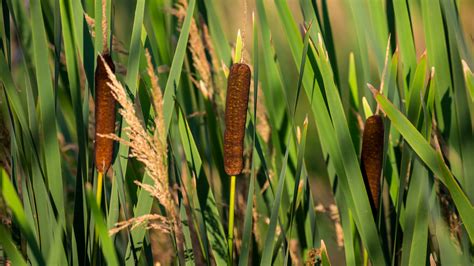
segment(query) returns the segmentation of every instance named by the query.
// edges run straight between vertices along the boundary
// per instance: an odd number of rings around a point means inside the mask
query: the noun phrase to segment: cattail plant
[[[104,137],[103,135],[110,134],[115,132],[115,108],[116,102],[107,83],[111,82],[106,70],[105,63],[113,72],[115,68],[110,54],[107,53],[102,55],[103,61],[100,55],[97,58],[97,66],[95,74],[96,93],[95,106],[96,109],[95,114],[95,164],[98,172],[97,193],[97,201],[100,202],[102,185],[102,177],[110,166],[112,161],[114,141],[112,139]]]
[[[233,245],[234,210],[235,194],[235,188],[236,176],[242,172],[243,166],[243,150],[246,118],[248,106],[251,75],[250,67],[246,64],[242,63],[236,63],[231,66],[228,78],[225,117],[224,148],[224,165],[225,171],[231,178],[229,209],[228,241],[229,251],[229,262],[232,263]]]
[[[249,66],[245,64],[239,63],[233,65],[230,69],[228,81],[226,102],[225,121],[224,146],[224,164],[226,173],[231,176],[240,174],[243,167],[243,144],[247,111],[248,105],[251,74]]]
[[[370,192],[371,203],[375,211],[377,211],[378,207],[380,191],[380,178],[383,165],[383,154],[384,132],[384,127],[382,117],[376,114],[367,118],[364,129],[361,158],[361,165],[364,181]]]
[[[111,81],[108,75],[106,65],[115,73],[115,68],[107,43],[107,28],[106,5],[106,1],[102,0],[102,34],[103,40],[102,55],[98,55],[96,59],[95,84],[96,93],[95,104],[95,163],[98,174],[97,181],[97,190],[96,195],[98,204],[100,205],[102,188],[102,182],[103,176],[111,165],[112,161],[114,141],[112,139],[104,137],[104,135],[115,133],[115,108],[116,102],[108,85]]]

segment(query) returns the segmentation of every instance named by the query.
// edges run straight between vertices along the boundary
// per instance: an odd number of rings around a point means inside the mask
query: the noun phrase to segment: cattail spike
[[[372,206],[377,210],[378,209],[380,190],[380,180],[383,164],[383,154],[384,132],[384,127],[382,118],[378,115],[371,115],[366,121],[363,134],[361,161],[362,172],[366,186],[370,191],[370,197]]]
[[[224,148],[224,163],[226,173],[231,176],[240,174],[243,168],[243,146],[247,111],[248,107],[249,93],[250,87],[251,71],[248,64],[238,63],[231,66],[228,81],[226,103],[225,119]]]
[[[107,84],[112,82],[108,76],[105,65],[106,64],[114,71],[115,67],[110,54],[107,53],[102,55],[102,59],[100,55],[97,58],[97,66],[95,74],[96,93],[95,108],[95,121],[96,125],[95,142],[95,162],[98,172],[104,173],[111,166],[113,151],[113,139],[101,136],[104,135],[115,133],[115,109],[116,101],[112,94],[111,89]]]

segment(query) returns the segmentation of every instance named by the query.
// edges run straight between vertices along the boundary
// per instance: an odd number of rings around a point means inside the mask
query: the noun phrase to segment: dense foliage
[[[474,9],[470,1],[430,0],[368,0],[312,1],[258,0],[254,1],[138,0],[2,0],[0,18],[0,216],[0,258],[15,265],[135,265],[168,264],[226,265],[346,264],[351,265],[424,265],[431,263],[446,265],[473,265],[474,221],[474,76],[473,41],[463,25],[462,9]],[[243,149],[230,156],[224,148],[227,76],[233,62],[250,65],[251,77],[245,69],[245,84],[251,79],[247,120],[233,122],[245,125]],[[114,142],[113,154],[102,154],[112,166],[96,166],[95,139]],[[244,170],[234,180],[225,173],[224,158]],[[96,133],[96,118],[108,121],[107,130]],[[108,113],[96,116],[98,101],[103,102]],[[236,93],[240,118],[246,102]],[[106,92],[103,100],[96,100],[98,83]],[[116,119],[110,113],[117,102]],[[226,231],[230,219],[233,235]],[[376,128],[368,122],[376,118]]]

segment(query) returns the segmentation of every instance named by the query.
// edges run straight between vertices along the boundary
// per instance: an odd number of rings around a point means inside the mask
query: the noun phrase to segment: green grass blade
[[[79,151],[79,160],[81,163],[82,174],[78,177],[88,181],[88,172],[87,131],[84,122],[89,120],[84,120],[82,106],[80,78],[77,59],[77,52],[73,23],[71,17],[72,8],[70,2],[65,0],[61,0],[60,5],[60,11],[65,53],[70,94],[71,96],[71,100],[74,110],[75,122]]]
[[[459,52],[459,56],[464,59],[471,64],[474,64],[473,60],[472,51],[473,50],[469,51],[468,43],[465,38],[463,28],[460,19],[459,12],[456,8],[457,5],[461,9],[460,4],[453,1],[445,0],[440,0],[441,6],[446,24],[447,24],[447,29],[449,33],[453,35],[453,41],[452,45],[456,45]]]
[[[428,212],[429,208],[428,204],[429,194],[429,182],[427,169],[423,166],[419,160],[415,160],[413,168],[413,177],[411,180],[407,197],[407,202],[405,214],[405,221],[402,250],[403,250],[401,265],[424,265],[426,262],[427,253],[428,223]]]
[[[15,221],[18,225],[25,235],[29,245],[35,257],[37,263],[44,265],[45,263],[44,258],[36,241],[33,230],[29,225],[26,217],[24,211],[22,204],[7,174],[4,169],[1,169],[1,177],[0,181],[1,191],[4,199],[7,205],[11,210]]]
[[[96,201],[95,196],[91,188],[87,188],[86,191],[87,200],[88,204],[91,209],[93,219],[95,224],[94,228],[98,233],[100,241],[102,251],[108,265],[119,265],[118,261],[113,242],[109,236],[108,229],[99,207]]]
[[[397,39],[400,51],[402,61],[404,62],[405,66],[403,67],[404,77],[407,77],[408,74],[413,72],[415,68],[416,64],[416,55],[414,39],[412,29],[409,12],[406,0],[394,0],[393,3],[395,18]]]
[[[300,144],[298,150],[298,156],[296,172],[294,185],[294,189],[292,201],[289,214],[290,218],[289,223],[289,234],[288,239],[291,240],[291,235],[293,223],[293,220],[295,217],[296,210],[298,206],[297,202],[298,202],[299,192],[300,179],[303,171],[304,161],[304,157],[306,144],[306,140],[308,125],[308,121],[307,116],[303,124],[303,131]],[[285,261],[285,265],[287,265],[289,252],[289,246],[286,250]]]
[[[145,8],[145,0],[137,0],[134,17],[132,33],[130,43],[129,53],[127,66],[127,70],[126,83],[129,89],[135,94],[137,86],[138,78],[138,73],[141,53],[142,49],[142,45],[141,40],[143,20]]]
[[[181,109],[178,107],[178,129],[181,140],[188,165],[194,173],[198,187],[196,188],[199,200],[201,214],[204,221],[206,230],[208,243],[205,243],[205,246],[209,245],[210,250],[217,264],[225,264],[227,261],[227,252],[228,248],[226,242],[226,238],[218,210],[216,200],[211,189],[203,168],[203,163],[195,141],[188,124]]]
[[[242,50],[243,46],[242,37],[240,31],[240,29],[237,34],[236,41],[235,50],[234,52],[233,63],[236,63],[241,62],[242,58]]]
[[[261,258],[260,265],[272,265],[272,257],[275,241],[275,232],[278,220],[279,210],[280,210],[281,198],[284,186],[286,174],[286,169],[288,160],[289,148],[287,148],[284,159],[283,160],[283,164],[278,183],[277,191],[272,205],[270,221],[267,233],[265,237],[265,242]]]
[[[247,201],[247,206],[246,206],[244,223],[242,241],[242,245],[239,260],[239,266],[244,266],[248,265],[249,261],[249,255],[252,239],[251,240],[252,233],[253,211],[253,199],[255,191],[254,185],[255,181],[255,161],[252,166],[252,172],[250,180],[249,179],[250,185],[248,191]]]
[[[447,46],[445,40],[445,34],[439,0],[432,1],[428,0],[421,0],[421,7],[426,44],[429,66],[430,68],[434,66],[436,70],[436,74],[435,76],[437,87],[436,101],[438,126],[443,131],[445,128],[443,113],[441,109],[441,100],[445,93],[449,91],[452,83],[449,68],[449,62]]]
[[[20,252],[15,245],[12,239],[9,231],[5,228],[3,224],[1,225],[0,226],[0,243],[5,252],[9,259],[12,264],[13,265],[26,266],[27,264]]]
[[[458,172],[454,171],[455,167],[452,167],[454,173],[460,182],[461,187],[466,193],[472,203],[474,200],[474,173],[471,166],[474,164],[474,132],[473,128],[474,124],[472,105],[469,100],[469,96],[466,90],[465,78],[462,72],[463,72],[462,60],[460,57],[461,52],[456,42],[454,31],[448,31],[449,43],[449,53],[451,61],[451,68],[453,84],[453,94],[454,107],[452,114],[455,120],[451,129],[454,134],[450,134],[452,140],[459,138],[457,147],[453,145],[453,150],[459,152],[461,163],[460,169],[455,170],[462,170]],[[458,166],[460,164],[452,163]]]
[[[195,4],[196,0],[190,0],[188,6],[185,19],[182,26],[180,35],[169,74],[164,93],[163,102],[164,118],[166,131],[168,131],[170,126],[172,115],[173,110],[175,93],[179,87],[179,83],[182,70],[183,63],[186,52],[186,50],[191,22],[193,16]]]
[[[226,65],[231,62],[231,49],[227,40],[221,27],[222,24],[219,18],[215,8],[216,5],[215,0],[204,0],[206,8],[208,23],[211,35],[212,40],[215,45],[217,54]]]
[[[48,62],[48,52],[47,43],[46,34],[43,22],[43,17],[41,8],[41,4],[38,0],[31,3],[31,19],[36,22],[32,24],[34,54],[34,62],[36,73],[37,86],[39,87],[38,94],[39,108],[41,117],[42,139],[46,173],[47,173],[47,183],[50,191],[56,208],[60,216],[65,220],[65,210],[63,190],[63,181],[61,171],[61,160],[59,152],[59,146],[57,138],[56,116],[55,114],[56,110],[55,95],[53,90],[53,86],[51,78],[51,73]]]
[[[463,68],[465,81],[468,92],[471,98],[471,101],[474,102],[474,76],[472,72],[469,67],[465,61],[463,61]]]

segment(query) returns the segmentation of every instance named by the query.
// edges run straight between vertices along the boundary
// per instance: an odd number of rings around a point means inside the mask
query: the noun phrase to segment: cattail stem
[[[96,197],[97,203],[100,209],[102,194],[102,190],[103,174],[102,172],[98,172],[97,183]]]
[[[229,213],[228,234],[228,239],[229,257],[229,261],[228,265],[232,265],[233,259],[233,243],[234,223],[235,198],[236,176],[232,174],[231,178],[230,189],[229,209]]]
[[[103,177],[103,173],[99,171],[98,172],[97,181],[96,196],[96,200],[99,208],[101,208],[102,189]],[[93,252],[94,254],[94,260],[96,259],[99,246],[99,233],[96,228],[96,230],[94,230],[94,237],[95,243]]]

